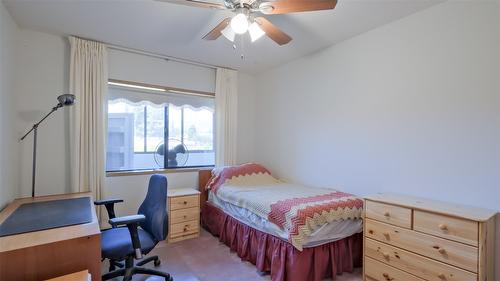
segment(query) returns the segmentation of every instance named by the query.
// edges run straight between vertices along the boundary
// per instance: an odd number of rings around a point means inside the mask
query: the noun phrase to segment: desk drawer
[[[199,222],[200,221],[196,220],[195,221],[191,221],[180,223],[175,224],[171,224],[170,235],[173,238],[179,236],[181,236],[195,233],[199,232]]]
[[[400,270],[384,264],[368,257],[365,257],[365,275],[373,280],[380,281],[423,281],[425,280],[407,273]]]
[[[366,212],[366,217],[391,224],[411,229],[412,210],[407,208],[392,205],[388,204],[380,203],[367,200],[365,208]]]
[[[367,219],[366,222],[366,237],[408,250],[445,263],[449,264],[477,273],[478,271],[478,249],[464,244],[436,237],[410,230]]]
[[[195,207],[191,208],[174,210],[169,214],[170,218],[170,223],[173,224],[189,221],[194,220],[199,220],[200,212],[199,214],[200,211],[198,207]]]
[[[414,229],[426,233],[467,244],[478,247],[478,222],[446,216],[415,210],[414,213]]]
[[[422,256],[370,239],[366,239],[365,244],[365,251],[366,255],[379,261],[405,271],[430,281],[466,281],[477,280],[477,274],[472,273],[444,263],[435,261],[431,259]]]
[[[170,207],[169,205],[170,210],[175,210],[189,208],[198,207],[199,205],[199,201],[198,196],[182,196],[178,197],[171,197],[170,200]]]

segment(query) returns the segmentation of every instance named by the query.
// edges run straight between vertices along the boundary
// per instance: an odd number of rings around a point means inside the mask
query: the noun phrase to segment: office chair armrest
[[[109,223],[113,226],[118,226],[131,224],[135,223],[136,224],[145,220],[145,216],[143,215],[131,215],[129,216],[118,217],[111,219],[109,219]]]
[[[102,200],[98,200],[94,201],[94,204],[97,205],[102,205],[109,204],[120,203],[124,201],[125,200],[119,199],[104,199]]]
[[[113,228],[122,225],[126,225],[129,231],[131,237],[132,245],[134,249],[136,259],[142,259],[142,254],[140,240],[138,234],[138,226],[140,222],[145,221],[145,215],[131,215],[127,216],[110,219],[109,222]]]
[[[121,199],[106,199],[102,200],[98,200],[94,201],[94,204],[97,206],[104,205],[106,208],[108,215],[109,219],[112,219],[116,217],[114,209],[114,204],[123,202],[123,200]]]

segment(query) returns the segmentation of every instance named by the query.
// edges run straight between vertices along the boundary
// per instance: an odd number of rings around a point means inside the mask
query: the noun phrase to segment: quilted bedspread
[[[308,236],[323,225],[338,220],[361,219],[363,204],[362,200],[350,194],[328,188],[318,188],[286,183],[272,177],[268,171],[256,164],[245,164],[258,166],[254,167],[245,167],[245,169],[237,169],[227,173],[215,175],[208,187],[222,200],[237,206],[248,209],[255,214],[275,224],[289,233],[289,241],[297,250],[302,250],[304,238]]]

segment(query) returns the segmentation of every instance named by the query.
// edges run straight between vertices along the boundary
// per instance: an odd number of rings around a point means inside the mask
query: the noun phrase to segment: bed
[[[283,182],[272,177],[268,170],[260,165],[250,163],[242,165],[213,170],[200,170],[199,175],[199,188],[201,193],[202,219],[202,226],[224,243],[243,260],[253,263],[260,272],[270,273],[272,281],[293,281],[322,280],[329,277],[333,279],[344,272],[352,272],[355,267],[360,267],[362,258],[362,226],[361,215],[363,202],[359,198],[333,189],[313,188]]]

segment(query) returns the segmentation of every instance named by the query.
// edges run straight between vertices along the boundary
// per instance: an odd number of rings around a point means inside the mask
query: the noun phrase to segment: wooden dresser
[[[182,189],[172,189],[168,190],[167,201],[169,217],[169,229],[168,242],[175,242],[198,237],[200,232],[200,193],[198,190],[189,188],[184,188]]]
[[[364,243],[364,281],[371,281],[489,281],[494,281],[494,251],[495,211],[469,207],[426,199],[394,194],[377,194],[365,198]]]

